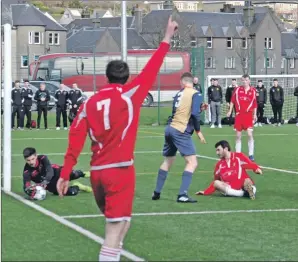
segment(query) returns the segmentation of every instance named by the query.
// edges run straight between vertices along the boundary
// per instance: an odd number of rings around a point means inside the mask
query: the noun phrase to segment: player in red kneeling
[[[129,80],[129,68],[126,62],[118,60],[109,62],[106,69],[106,74],[109,84],[101,89],[94,95],[84,102],[70,128],[68,149],[65,156],[64,165],[57,187],[61,197],[67,192],[70,171],[77,162],[78,157],[83,148],[88,133],[92,142],[91,149],[93,153],[91,161],[91,182],[97,205],[106,217],[105,238],[99,256],[99,261],[119,261],[122,243],[130,225],[135,187],[134,150],[136,139],[140,110],[143,102],[154,82],[166,55],[170,48],[171,39],[179,26],[170,16],[167,26],[164,39],[141,73],[129,83],[125,83]]]
[[[231,101],[229,110],[227,114],[227,118],[231,116],[234,106],[236,111],[234,128],[236,131],[236,152],[241,152],[241,141],[242,131],[247,131],[248,136],[248,140],[249,158],[254,162],[254,146],[253,129],[254,123],[257,119],[257,110],[256,89],[250,85],[250,76],[246,74],[242,76],[243,86],[238,87],[234,90]]]
[[[246,170],[252,169],[256,174],[262,174],[262,170],[257,164],[253,162],[246,156],[242,153],[232,152],[230,150],[230,146],[228,142],[224,140],[218,142],[215,146],[216,152],[220,159],[216,165],[214,172],[214,180],[206,190],[197,192],[196,195],[208,195],[212,194],[217,190],[223,194],[227,196],[231,196],[242,197],[248,195],[251,199],[255,199],[256,188],[254,182],[247,173]]]

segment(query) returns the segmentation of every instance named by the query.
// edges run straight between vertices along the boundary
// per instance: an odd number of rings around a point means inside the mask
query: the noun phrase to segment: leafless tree
[[[243,74],[247,74],[251,71],[250,70],[253,65],[256,66],[257,61],[263,56],[261,55],[255,58],[254,47],[255,49],[254,40],[250,38],[246,38],[246,43],[244,40],[245,38],[241,39],[235,39],[237,40],[235,44],[235,51],[240,62],[241,68]]]

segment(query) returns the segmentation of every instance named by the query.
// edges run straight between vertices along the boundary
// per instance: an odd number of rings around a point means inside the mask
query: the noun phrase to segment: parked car
[[[48,103],[48,109],[49,111],[53,109],[56,105],[54,96],[50,93],[50,101]],[[4,89],[4,85],[2,82],[1,89],[1,97],[2,101],[1,105],[2,109],[4,105],[3,106]],[[33,111],[37,111],[37,101],[35,100],[33,100],[33,102],[31,110]],[[29,84],[29,86],[32,90],[33,91],[33,95],[35,95],[35,94],[38,89],[37,87],[31,84]],[[24,83],[20,83],[20,87],[22,88],[24,87]]]
[[[59,82],[51,81],[30,81],[30,84],[35,86],[35,87],[39,88],[39,87],[41,83],[45,83],[46,85],[46,89],[49,90],[50,94],[54,97],[55,96],[55,92],[59,89],[60,84]],[[65,85],[64,84],[66,92],[67,91],[71,90],[71,88]],[[83,93],[83,101],[85,101],[88,97]]]

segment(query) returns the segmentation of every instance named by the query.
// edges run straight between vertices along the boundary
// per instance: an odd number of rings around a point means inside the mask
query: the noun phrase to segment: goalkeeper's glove
[[[35,194],[36,194],[36,185],[30,185],[29,187],[25,188],[25,193],[31,198],[29,199],[33,199]]]

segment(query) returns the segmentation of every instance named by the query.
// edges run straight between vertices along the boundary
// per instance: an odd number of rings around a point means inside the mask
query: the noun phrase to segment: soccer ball
[[[46,190],[41,186],[36,186],[36,188],[35,186],[36,192],[33,198],[35,200],[44,200],[46,197]]]

